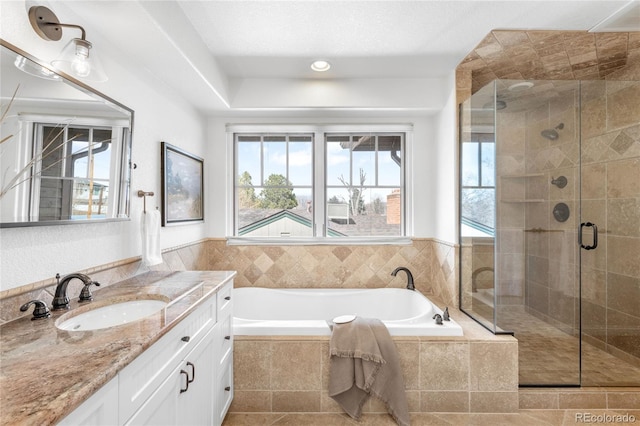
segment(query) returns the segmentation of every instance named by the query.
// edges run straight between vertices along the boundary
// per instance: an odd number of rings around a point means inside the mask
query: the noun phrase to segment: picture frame
[[[162,208],[161,213],[163,226],[204,222],[204,160],[175,146],[163,141],[161,145],[161,176]]]

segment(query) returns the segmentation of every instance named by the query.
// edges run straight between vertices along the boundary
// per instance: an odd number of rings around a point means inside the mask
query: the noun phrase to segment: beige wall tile
[[[618,91],[607,96],[607,126],[609,130],[617,129],[637,124],[640,120],[640,102],[637,101],[640,99],[640,83],[636,82],[625,83],[625,87]]]
[[[607,391],[607,408],[612,409],[638,409],[640,406],[640,391],[630,392],[615,392]]]
[[[274,391],[272,394],[272,408],[274,412],[320,412],[321,391]]]
[[[502,342],[498,343],[470,342],[470,391],[516,391],[518,385],[517,381],[518,373],[518,347],[516,342]]]
[[[635,277],[640,277],[640,262],[638,262],[638,255],[640,252],[640,238],[636,238],[612,236],[607,236],[607,267],[608,271],[623,275]]]
[[[421,391],[421,412],[469,412],[469,392],[461,391]]]
[[[512,392],[470,392],[470,412],[475,413],[508,413],[518,411],[518,394],[517,390]]]
[[[228,412],[271,412],[271,391],[247,391],[237,390],[237,386],[234,392],[234,398]]]
[[[608,164],[607,173],[607,194],[609,198],[628,198],[640,196],[640,158],[634,158],[613,162]]]
[[[451,343],[447,342],[443,343],[433,344],[426,342],[421,342],[420,349],[420,389],[425,390],[469,390],[469,343]]]
[[[395,342],[404,378],[405,389],[415,390],[419,389],[419,378],[420,364],[417,362],[420,358],[420,344],[417,342],[413,343],[411,342]]]
[[[573,409],[606,408],[606,394],[602,392],[594,393],[577,391],[579,392],[560,392],[558,396],[559,400],[559,409]]]
[[[558,409],[558,392],[545,392],[527,391],[521,389],[519,392],[519,409],[540,409],[553,410]]]
[[[267,390],[271,389],[271,369],[272,347],[271,342],[256,342],[236,340],[234,343],[234,383],[236,391],[243,390]]]
[[[273,342],[271,362],[271,385],[273,390],[320,390],[321,386],[321,342]]]

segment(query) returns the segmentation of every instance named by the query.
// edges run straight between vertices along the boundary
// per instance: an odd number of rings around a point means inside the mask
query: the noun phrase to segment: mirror
[[[133,111],[69,76],[55,71],[47,65],[4,40],[0,40],[1,47],[0,74],[1,116],[0,129],[0,227],[7,227],[81,223],[92,221],[125,220],[129,217],[131,163],[130,158]]]

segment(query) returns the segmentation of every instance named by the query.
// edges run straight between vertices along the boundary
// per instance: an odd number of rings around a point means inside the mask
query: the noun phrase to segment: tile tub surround
[[[517,342],[512,336],[493,336],[459,311],[454,309],[451,316],[462,325],[465,333],[464,337],[394,337],[404,375],[410,411],[415,413],[428,412],[501,412],[510,413],[518,410],[517,359]],[[230,413],[243,413],[262,414],[299,412],[310,413],[341,413],[341,409],[328,395],[329,337],[295,336],[235,336],[234,356],[235,393]],[[364,413],[386,413],[386,408],[375,397],[365,404]]]
[[[78,303],[74,300],[70,311],[52,312],[52,318],[32,322],[28,316],[0,325],[0,393],[2,397],[2,408],[0,412],[0,424],[40,425],[57,423],[118,373],[123,368],[170,330],[205,300],[217,292],[218,288],[233,278],[234,272],[195,272],[149,272],[121,282],[104,289],[94,290],[95,303],[108,300],[128,300],[144,294],[170,301],[185,297],[166,309],[145,319],[125,325],[97,331],[75,332],[62,331],[55,327],[55,321],[61,316],[78,308]]]
[[[225,239],[208,239],[162,251],[164,263],[150,268],[143,266],[138,257],[81,271],[105,286],[147,271],[196,270],[233,270],[238,272],[235,282],[235,287],[258,286],[272,288],[300,287],[335,288],[345,287],[356,288],[406,287],[406,276],[401,273],[395,278],[389,274],[398,266],[406,266],[412,271],[417,289],[430,298],[435,297],[442,300],[443,306],[458,306],[457,265],[457,246],[433,239],[413,239],[410,245],[389,245],[263,246],[228,246]],[[25,315],[17,308],[28,300],[40,299],[50,305],[55,291],[55,279],[51,279],[0,292],[0,323]],[[68,289],[70,299],[76,298],[82,286],[78,280],[72,280]]]

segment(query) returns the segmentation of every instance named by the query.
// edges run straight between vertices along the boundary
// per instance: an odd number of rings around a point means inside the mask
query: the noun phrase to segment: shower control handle
[[[579,237],[579,241],[580,247],[586,250],[592,250],[596,248],[598,244],[598,230],[595,224],[590,222],[580,223]],[[583,233],[583,227],[593,227],[593,241],[592,245],[584,245],[582,237]]]

